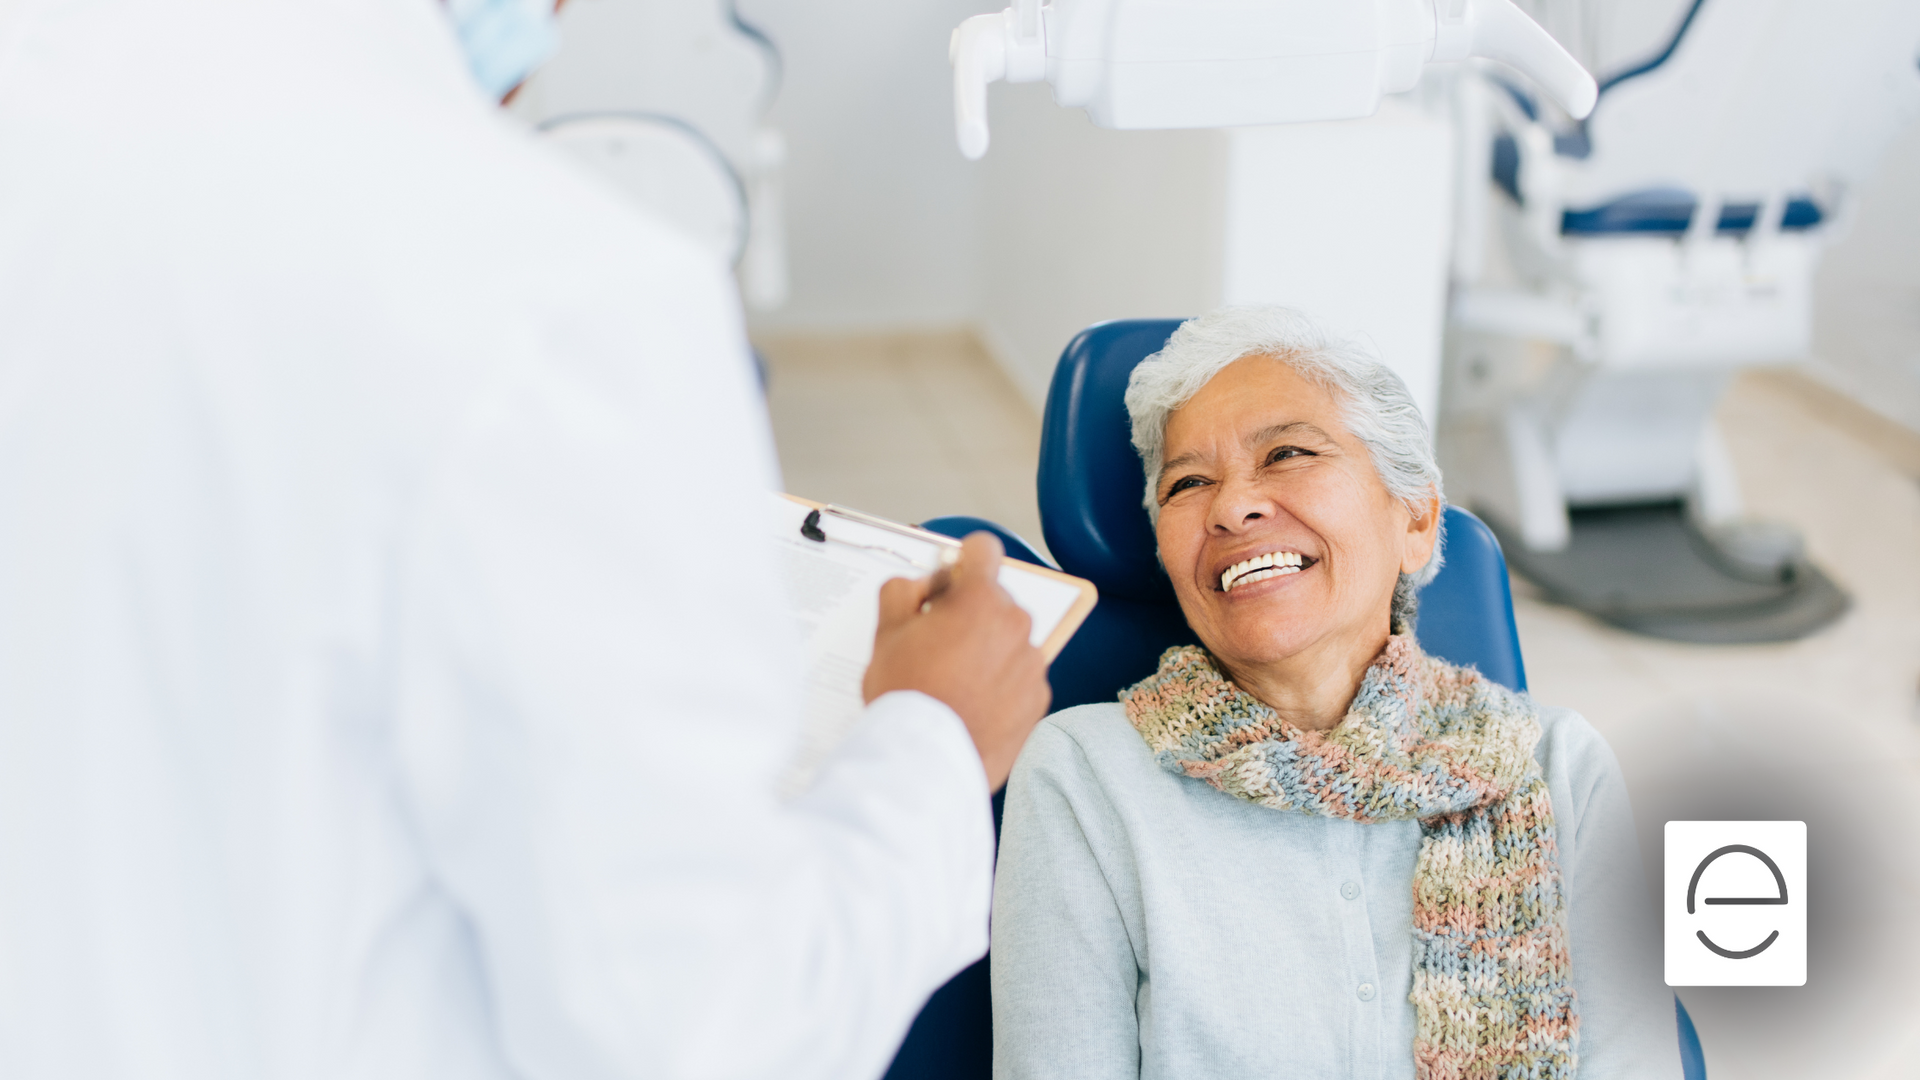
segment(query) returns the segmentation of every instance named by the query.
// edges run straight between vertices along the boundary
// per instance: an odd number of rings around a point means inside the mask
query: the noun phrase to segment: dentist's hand
[[[993,789],[1001,787],[1029,733],[1046,712],[1052,697],[1041,652],[1028,643],[1032,620],[997,582],[1004,549],[996,538],[985,532],[966,537],[958,563],[923,580],[894,579],[883,585],[873,659],[864,677],[863,692],[867,702],[893,690],[918,690],[945,703],[959,715],[971,734]]]

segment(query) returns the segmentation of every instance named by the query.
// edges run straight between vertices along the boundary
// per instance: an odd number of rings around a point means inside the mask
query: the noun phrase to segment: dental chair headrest
[[[1133,368],[1162,348],[1182,320],[1174,319],[1133,319],[1101,323],[1084,330],[1068,345],[1055,371],[1045,410],[1037,481],[1043,533],[1050,552],[1066,572],[1092,580],[1103,596],[1156,604],[1177,605],[1171,584],[1159,563],[1153,530],[1142,502],[1145,487],[1141,461],[1132,445],[1124,395]]]

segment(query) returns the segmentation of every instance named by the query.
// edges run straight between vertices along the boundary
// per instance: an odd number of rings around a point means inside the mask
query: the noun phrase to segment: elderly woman
[[[992,966],[996,1077],[1602,1078],[1680,1076],[1673,1002],[1659,975],[1657,940],[1619,767],[1601,737],[1576,713],[1547,707],[1422,652],[1412,635],[1416,592],[1440,567],[1441,484],[1422,417],[1397,376],[1283,308],[1229,309],[1187,323],[1133,374],[1127,398],[1162,560],[1202,648],[1169,649],[1155,674],[1106,703],[1054,714],[1032,736],[1010,779],[996,891]]]

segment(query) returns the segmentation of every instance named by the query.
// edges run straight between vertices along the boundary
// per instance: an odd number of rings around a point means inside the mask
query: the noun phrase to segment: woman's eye
[[[1188,476],[1175,481],[1168,489],[1165,497],[1170,498],[1185,490],[1203,486],[1206,481],[1200,476]]]
[[[1311,456],[1311,452],[1298,447],[1288,446],[1282,446],[1271,451],[1266,460],[1266,464],[1271,465],[1297,456]]]

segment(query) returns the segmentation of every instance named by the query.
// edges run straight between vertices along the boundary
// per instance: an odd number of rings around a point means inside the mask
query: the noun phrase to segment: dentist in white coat
[[[763,493],[779,481],[727,271],[545,153],[494,106],[543,50],[544,13],[498,0],[19,0],[0,30],[0,1076],[131,1080],[324,1077],[870,1077],[880,1073],[925,995],[985,949],[992,839],[986,798],[1047,703],[1043,668],[1018,611],[992,581],[997,549],[976,539],[947,591],[900,583],[886,596],[866,718],[804,798],[782,804],[772,783],[794,748],[802,676],[761,531]]]

